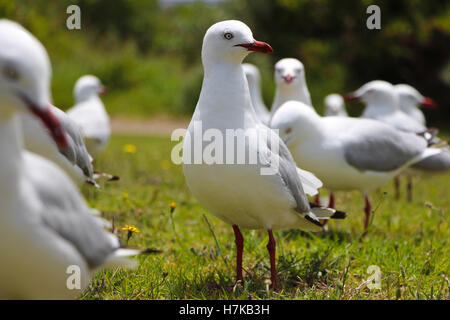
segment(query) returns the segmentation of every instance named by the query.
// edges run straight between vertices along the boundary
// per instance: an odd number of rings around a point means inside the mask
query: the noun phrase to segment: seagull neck
[[[233,123],[241,128],[245,127],[259,121],[251,102],[248,84],[241,63],[226,61],[215,61],[210,63],[204,63],[204,77],[201,91],[197,107],[205,114],[209,113],[213,114],[215,119],[219,119],[224,125],[229,126]]]
[[[365,108],[363,114],[363,116],[368,117],[376,117],[380,115],[388,115],[393,114],[399,110],[395,106],[390,103],[368,103]]]
[[[4,116],[3,114],[0,118],[0,176],[1,186],[10,185],[11,179],[15,180],[17,176],[22,158],[23,144],[22,135],[19,116],[14,114]]]
[[[100,100],[100,99],[97,93],[91,92],[90,93],[86,93],[88,94],[83,93],[76,95],[75,99],[75,103],[82,103],[91,100]]]
[[[309,91],[305,83],[300,83],[296,85],[278,85],[275,95],[274,102],[272,106],[272,114],[284,103],[291,100],[299,101],[307,105],[312,106],[310,95]]]

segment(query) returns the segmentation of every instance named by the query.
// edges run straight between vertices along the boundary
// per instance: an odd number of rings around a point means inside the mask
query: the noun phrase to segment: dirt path
[[[112,132],[115,134],[124,134],[147,135],[159,135],[170,136],[173,130],[180,128],[187,128],[190,118],[175,118],[168,116],[157,116],[149,118],[138,118],[118,116],[111,117]]]

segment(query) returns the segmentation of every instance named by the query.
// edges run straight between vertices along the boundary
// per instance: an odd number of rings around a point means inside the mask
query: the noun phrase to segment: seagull
[[[249,87],[251,100],[257,114],[262,122],[266,125],[268,125],[270,118],[270,113],[265,104],[262,97],[261,90],[261,77],[260,73],[258,69],[255,65],[248,63],[243,63],[242,66],[247,79],[248,85]]]
[[[40,155],[56,163],[60,168],[66,172],[76,185],[81,186],[86,182],[98,187],[94,179],[94,171],[92,163],[92,158],[87,151],[84,140],[79,127],[73,120],[68,117],[66,113],[53,105],[48,105],[52,113],[58,120],[63,129],[68,146],[64,149],[59,149],[47,128],[32,114],[22,114],[21,117],[25,147],[27,150]]]
[[[418,122],[413,118],[401,111],[399,102],[399,98],[395,91],[394,86],[387,81],[379,80],[375,80],[365,84],[357,90],[344,96],[345,102],[360,100],[364,102],[366,106],[361,117],[373,119],[386,123],[402,131],[420,133],[427,131],[426,127]]]
[[[413,117],[403,111],[399,106],[406,101],[414,100],[418,99],[423,105],[436,106],[435,102],[429,98],[420,98],[419,96],[407,94],[402,85],[398,90],[391,84],[385,81],[377,80],[365,84],[356,91],[345,96],[346,101],[361,100],[366,103],[366,107],[363,113],[362,117],[375,119],[383,122],[399,130],[421,134],[428,134],[436,129],[429,129]],[[412,201],[412,176],[417,175],[428,175],[447,171],[450,166],[448,152],[444,150],[440,153],[427,158],[415,164],[405,172],[408,179],[407,188],[408,193],[407,197],[409,201]],[[395,179],[396,199],[400,198],[399,186],[400,182],[397,176]],[[440,141],[438,138],[432,138],[436,144]]]
[[[64,149],[67,145],[66,136],[57,118],[49,107],[51,67],[49,58],[45,49],[39,41],[19,24],[5,19],[0,19],[0,147],[0,204],[0,255],[2,259],[0,266],[0,297],[6,299],[70,299],[78,297],[87,286],[91,277],[100,269],[112,267],[135,267],[138,262],[126,258],[146,251],[123,247],[116,236],[103,229],[95,218],[73,182],[56,164],[38,155],[25,151],[23,146],[20,114],[29,112],[41,120],[45,125],[60,148]],[[69,277],[73,273],[78,280],[71,282]]]
[[[233,227],[237,251],[236,258],[236,266],[237,282],[243,284],[242,268],[243,238],[240,228],[255,229],[264,229],[268,231],[269,241],[267,247],[270,256],[271,272],[271,283],[274,290],[278,290],[275,261],[275,241],[272,230],[284,228],[297,228],[307,231],[322,231],[322,226],[318,219],[343,218],[346,214],[331,209],[310,205],[304,191],[307,187],[317,192],[322,183],[311,174],[297,168],[287,148],[275,133],[259,120],[252,105],[249,89],[242,66],[242,61],[251,52],[270,53],[274,50],[266,43],[255,40],[249,27],[241,21],[229,20],[216,23],[209,28],[204,36],[201,56],[204,70],[204,77],[198,102],[183,142],[183,170],[186,182],[192,193],[208,211]],[[249,161],[240,162],[234,159],[235,153],[234,138],[225,140],[216,151],[224,156],[212,163],[205,161],[196,161],[195,157],[206,152],[209,144],[202,140],[202,133],[207,134],[211,132],[223,137],[230,133],[242,132],[249,133],[249,139],[237,139],[237,144],[243,146],[245,153],[258,153],[258,161],[253,164]],[[264,169],[275,163],[279,164],[271,174],[263,174]],[[263,139],[257,141],[251,137],[250,132],[270,138],[269,142]],[[232,159],[231,163],[222,159]]]
[[[433,109],[437,108],[437,103],[432,99],[428,97],[423,96],[420,92],[413,87],[407,84],[398,84],[393,86],[399,97],[400,110],[408,115],[424,126],[426,126],[426,121],[425,117],[423,113],[418,107],[424,107]]]
[[[369,192],[385,184],[409,166],[427,157],[440,153],[439,149],[428,148],[428,142],[424,137],[411,133],[405,133],[381,122],[370,119],[366,119],[346,117],[322,117],[299,101],[288,101],[280,107],[271,120],[271,127],[278,130],[281,137],[290,150],[298,166],[312,172],[323,182],[325,187],[332,191],[358,190],[362,192],[365,198],[365,208],[364,235],[367,235],[371,211]],[[333,207],[335,203],[331,202],[329,206]]]
[[[324,100],[324,104],[325,110],[324,115],[327,116],[333,116],[348,117],[348,115],[345,106],[344,98],[339,94],[334,93],[326,96]]]
[[[292,58],[285,58],[278,61],[275,65],[275,72],[274,76],[276,84],[276,91],[274,101],[272,105],[271,112],[272,116],[282,104],[290,100],[298,101],[302,102],[313,110],[309,91],[306,84],[304,65],[298,59]]]
[[[75,85],[74,92],[76,105],[67,111],[67,115],[77,124],[80,126],[83,134],[88,152],[94,158],[106,147],[111,133],[109,117],[101,100],[98,95],[106,93],[107,89],[98,78],[92,75],[85,75],[78,79]]]

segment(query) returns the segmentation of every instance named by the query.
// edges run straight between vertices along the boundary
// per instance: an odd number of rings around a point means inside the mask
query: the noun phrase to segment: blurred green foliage
[[[65,108],[73,104],[72,87],[77,78],[86,73],[97,74],[110,89],[111,94],[104,98],[108,109],[113,114],[147,115],[157,113],[168,113],[177,115],[190,114],[195,107],[202,80],[202,71],[200,57],[201,44],[204,33],[211,24],[224,19],[240,19],[251,27],[256,38],[270,43],[276,51],[271,56],[251,54],[247,61],[257,64],[262,71],[264,97],[270,107],[274,89],[272,78],[273,64],[282,57],[297,57],[305,63],[307,80],[314,104],[321,111],[324,95],[333,92],[346,93],[373,79],[382,79],[395,83],[409,83],[426,95],[435,98],[442,107],[439,111],[426,112],[431,125],[448,126],[450,115],[450,2],[437,0],[430,1],[410,0],[387,1],[350,0],[346,1],[320,0],[230,0],[214,5],[199,2],[172,6],[163,6],[156,0],[62,0],[56,1],[34,0],[0,0],[0,16],[18,21],[32,32],[44,43],[51,57],[54,71],[53,92],[55,103]],[[381,7],[382,30],[367,30],[366,25],[366,7],[373,3]],[[66,7],[75,3],[81,7],[81,30],[67,30],[65,23],[67,18]],[[351,105],[350,113],[356,115],[361,111],[361,105]]]

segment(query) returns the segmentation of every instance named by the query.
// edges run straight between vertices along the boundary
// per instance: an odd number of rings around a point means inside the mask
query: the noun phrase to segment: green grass
[[[97,274],[82,298],[87,299],[450,299],[449,227],[448,222],[450,173],[415,183],[414,203],[407,203],[405,199],[398,202],[393,200],[393,185],[389,184],[372,196],[376,211],[367,237],[361,239],[363,223],[363,200],[358,192],[337,193],[337,207],[349,213],[347,219],[329,223],[329,233],[312,234],[294,230],[276,231],[278,279],[281,289],[278,294],[268,290],[266,278],[270,277],[269,260],[266,245],[268,238],[266,232],[243,230],[245,240],[244,253],[244,287],[233,287],[235,274],[235,256],[234,237],[231,227],[208,213],[190,193],[185,184],[181,167],[170,163],[170,152],[173,145],[168,138],[125,136],[114,136],[108,148],[97,161],[97,168],[121,176],[120,182],[106,184],[101,191],[86,187],[83,191],[90,204],[104,212],[104,216],[115,221],[116,230],[130,223],[141,230],[131,237],[128,244],[162,249],[162,254],[139,257],[140,265],[137,270],[109,270]],[[381,289],[370,290],[364,283],[368,278],[367,267],[377,265],[381,271]],[[133,155],[122,150],[126,144],[134,144],[138,150]],[[178,204],[172,215],[169,205],[172,200]],[[118,235],[126,242],[126,232],[122,231]]]

